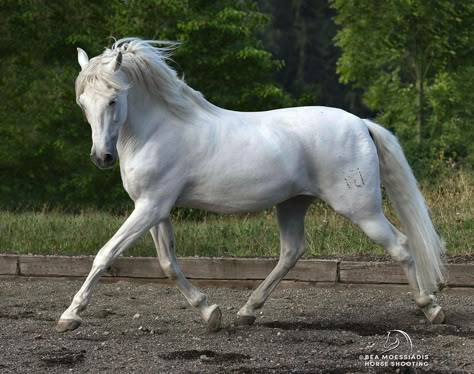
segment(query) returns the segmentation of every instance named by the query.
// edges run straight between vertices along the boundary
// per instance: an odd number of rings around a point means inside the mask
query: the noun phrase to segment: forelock
[[[91,59],[89,62],[79,74],[75,82],[76,100],[78,102],[80,96],[89,85],[94,87],[94,90],[105,93],[108,89],[114,89],[118,91],[128,87],[112,72],[106,67],[113,57],[110,53],[104,53],[104,54]]]

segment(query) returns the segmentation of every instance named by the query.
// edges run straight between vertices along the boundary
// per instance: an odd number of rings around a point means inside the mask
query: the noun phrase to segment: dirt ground
[[[445,325],[429,325],[414,304],[407,288],[370,289],[333,287],[277,290],[266,304],[254,325],[249,327],[234,326],[236,312],[245,302],[251,290],[206,289],[211,301],[220,304],[223,315],[223,328],[215,334],[207,331],[196,310],[189,306],[177,289],[164,285],[121,282],[98,285],[89,308],[83,314],[84,322],[78,330],[63,335],[54,331],[56,321],[81,285],[80,281],[38,280],[0,280],[0,373],[263,373],[341,373],[389,372],[474,373],[474,291],[448,290],[440,297],[448,318]],[[413,348],[411,352],[407,340],[401,333],[393,332],[387,342],[387,335],[389,330],[403,330],[411,339]],[[397,338],[400,343],[399,347],[383,355],[384,347],[392,347]]]

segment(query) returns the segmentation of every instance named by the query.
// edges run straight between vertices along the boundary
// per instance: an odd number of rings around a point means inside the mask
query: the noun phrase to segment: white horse
[[[81,323],[80,314],[90,302],[92,291],[100,277],[118,256],[147,231],[151,231],[163,271],[175,282],[190,304],[198,308],[210,331],[218,329],[221,321],[221,312],[217,305],[208,305],[207,296],[189,283],[178,267],[170,212],[173,206],[200,208],[222,213],[236,213],[254,211],[276,206],[282,251],[278,264],[238,312],[239,323],[252,324],[256,318],[256,313],[282,279],[304,253],[304,218],[308,207],[315,198],[323,199],[337,212],[348,218],[402,265],[414,294],[414,300],[432,323],[442,323],[445,315],[433,294],[444,281],[442,260],[443,245],[434,228],[424,201],[411,170],[395,137],[378,125],[338,109],[323,107],[303,107],[251,113],[226,110],[209,103],[200,93],[187,86],[166,63],[174,47],[154,48],[158,42],[130,38],[120,40],[100,55],[90,60],[84,50],[78,49],[78,59],[81,69],[76,81],[76,99],[92,128],[92,160],[101,169],[109,168],[119,159],[123,185],[135,204],[134,210],[120,229],[98,252],[89,275],[58,323],[57,330],[62,332],[76,329]],[[403,235],[387,220],[382,211],[381,180],[395,206],[407,236]]]

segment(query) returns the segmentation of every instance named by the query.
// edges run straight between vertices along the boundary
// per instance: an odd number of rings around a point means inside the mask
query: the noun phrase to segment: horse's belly
[[[269,208],[296,195],[304,194],[308,194],[301,185],[297,178],[291,178],[282,171],[278,176],[278,171],[274,170],[275,174],[269,173],[260,173],[252,178],[246,177],[239,178],[235,175],[231,178],[224,178],[215,183],[205,183],[193,186],[189,186],[179,198],[177,202],[177,206],[203,209],[220,213],[234,213],[249,212]]]

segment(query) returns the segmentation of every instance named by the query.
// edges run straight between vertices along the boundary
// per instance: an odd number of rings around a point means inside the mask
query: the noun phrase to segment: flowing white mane
[[[130,86],[141,85],[153,95],[156,95],[164,101],[175,114],[181,117],[185,117],[197,107],[212,112],[216,107],[205,99],[201,93],[188,86],[166,62],[170,57],[177,44],[166,42],[133,38],[124,38],[115,42],[110,49],[108,48],[100,55],[92,59],[78,76],[76,83],[76,100],[83,92],[86,85],[93,84],[98,88],[105,85],[118,90],[126,89],[121,81],[108,69],[104,68],[112,59],[116,57],[118,52],[122,52],[122,61],[121,68],[128,77]],[[166,44],[166,47],[157,47],[153,44]]]

